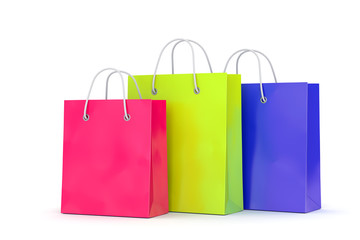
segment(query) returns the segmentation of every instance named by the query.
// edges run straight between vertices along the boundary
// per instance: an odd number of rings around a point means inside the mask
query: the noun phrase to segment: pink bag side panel
[[[61,213],[121,216],[136,217],[149,217],[151,156],[151,100],[127,100],[127,110],[131,117],[130,121],[124,121],[123,100],[90,100],[87,112],[89,116],[89,121],[82,120],[85,100],[77,100],[73,101],[65,101],[64,126],[63,175]]]
[[[152,156],[151,177],[152,181],[151,185],[152,191],[151,190],[150,211],[150,215],[151,217],[167,213],[169,208],[168,207],[168,191],[167,158],[167,144],[166,121],[166,100],[153,100],[152,103]]]

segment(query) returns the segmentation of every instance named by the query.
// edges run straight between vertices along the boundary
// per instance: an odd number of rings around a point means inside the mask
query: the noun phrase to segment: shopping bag
[[[167,157],[166,124],[166,102],[142,99],[134,78],[134,85],[141,100],[89,100],[92,87],[98,75],[106,70],[112,70],[121,75],[121,73],[130,74],[113,69],[105,69],[97,74],[92,82],[87,100],[73,100],[65,101],[64,116],[64,137],[62,194],[61,213],[141,217],[151,217],[168,213]]]
[[[241,174],[242,166],[241,135],[241,80],[239,75],[230,76],[225,73],[195,73],[194,51],[192,45],[195,41],[180,39],[175,39],[167,44],[161,51],[154,75],[144,75],[134,76],[143,92],[143,97],[156,100],[163,99],[167,102],[168,159],[169,191],[169,210],[177,212],[203,213],[210,214],[228,214],[243,210],[242,187],[242,178]],[[185,42],[191,47],[193,59],[193,74],[177,74],[157,75],[156,71],[162,54],[167,46],[174,42]],[[136,89],[133,85],[129,85],[129,99],[137,99]]]
[[[320,149],[319,126],[319,84],[313,84],[305,82],[289,83],[278,83],[271,62],[265,55],[258,51],[245,49],[235,52],[228,60],[224,72],[231,58],[240,52],[237,62],[244,53],[251,52],[256,55],[259,66],[260,83],[252,84],[242,84],[243,167],[244,191],[244,209],[295,212],[309,212],[321,208],[320,183]],[[275,83],[262,83],[260,62],[258,54],[263,55],[268,61],[273,72]]]

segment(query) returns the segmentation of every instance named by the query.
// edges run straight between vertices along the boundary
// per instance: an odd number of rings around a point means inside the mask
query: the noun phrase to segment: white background
[[[359,23],[360,19],[358,1],[307,1],[239,1],[197,1],[193,0],[171,1],[139,1],[135,0],[121,1],[44,1],[34,0],[30,1],[2,0],[0,4],[0,224],[0,239],[157,239],[206,239],[289,239],[323,239],[327,237],[346,239],[359,239],[359,179],[360,157],[359,153],[360,53]],[[222,71],[227,58],[238,49],[250,48],[262,51],[271,58],[280,82],[305,82],[320,83],[321,111],[322,210],[307,214],[245,211],[227,216],[219,216],[173,213],[151,219],[66,215],[60,214],[63,114],[63,99],[85,99],[92,78],[97,71],[106,67],[120,68],[134,74],[152,74],[161,48],[169,41],[179,37],[193,39],[202,44],[207,51],[216,72]],[[177,51],[176,72],[191,73],[190,50],[183,43]],[[250,53],[242,62],[243,82],[257,82],[255,59]],[[104,79],[99,79],[94,88],[93,98],[104,98]],[[159,73],[170,73],[170,52],[166,51]],[[197,71],[208,72],[205,59],[197,49]],[[113,80],[110,93],[113,98],[121,97],[120,82]],[[264,82],[273,82],[269,69],[264,62]],[[234,62],[227,72],[234,72]]]

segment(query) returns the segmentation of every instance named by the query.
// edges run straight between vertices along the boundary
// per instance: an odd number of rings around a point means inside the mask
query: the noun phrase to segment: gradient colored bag
[[[119,74],[123,73],[130,75],[125,72],[112,69],[105,69],[97,74],[92,82],[87,100],[75,100],[65,101],[64,118],[64,139],[62,198],[61,213],[141,217],[151,217],[168,213],[167,158],[166,125],[166,102],[149,100],[88,100],[95,80],[100,73],[106,70],[112,70]],[[141,96],[134,78],[137,93]]]
[[[244,196],[244,209],[295,212],[309,212],[321,208],[320,185],[320,150],[319,127],[319,84],[310,84],[305,82],[293,83],[277,83],[273,68],[268,58],[260,52],[252,50],[240,50],[233,54],[228,61],[236,54],[241,52],[238,59],[246,52],[253,52],[256,56],[259,64],[260,84],[242,84],[243,162]],[[275,83],[262,83],[260,63],[257,53],[262,54],[268,61],[274,74]]]
[[[243,210],[242,185],[241,116],[241,80],[239,75],[230,76],[225,73],[207,73],[195,74],[194,52],[190,42],[198,44],[194,41],[179,39],[169,42],[162,50],[156,68],[157,69],[162,53],[169,44],[175,41],[180,42],[184,41],[190,45],[193,56],[193,74],[185,74],[156,75],[156,69],[154,75],[134,76],[143,92],[144,98],[155,99],[163,99],[167,101],[169,188],[169,210],[177,212],[205,213],[210,214],[228,214]],[[136,89],[133,85],[129,85],[129,99],[138,98]]]

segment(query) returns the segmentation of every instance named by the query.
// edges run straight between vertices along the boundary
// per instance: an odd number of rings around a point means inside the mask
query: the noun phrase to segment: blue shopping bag
[[[244,205],[244,209],[295,212],[310,212],[321,208],[320,183],[320,148],[319,125],[319,84],[311,84],[306,82],[290,83],[277,83],[273,68],[268,58],[259,51],[245,49],[235,52],[226,63],[225,71],[231,57],[241,52],[236,63],[244,53],[251,52],[256,55],[259,66],[260,83],[248,84],[242,84],[242,122]],[[258,54],[263,55],[268,61],[274,74],[275,83],[262,83],[261,76],[261,67]]]

